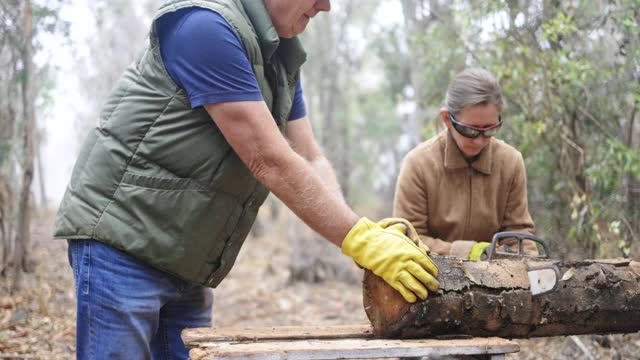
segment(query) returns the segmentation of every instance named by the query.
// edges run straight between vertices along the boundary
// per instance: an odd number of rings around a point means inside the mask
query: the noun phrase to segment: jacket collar
[[[444,165],[445,169],[457,169],[469,167],[469,164],[453,138],[453,137],[447,128],[445,136],[445,152]],[[481,151],[476,160],[471,163],[472,168],[484,174],[489,175],[491,174],[492,160],[492,147],[495,140],[492,138],[487,146]]]
[[[307,58],[307,55],[299,38],[297,36],[290,39],[280,39],[281,42],[278,51],[283,62],[286,71],[290,74],[295,74],[300,68]]]
[[[241,0],[242,5],[255,30],[259,45],[264,59],[266,63],[271,63],[271,60],[277,49],[280,54],[287,72],[291,74],[296,72],[306,60],[306,53],[303,48],[301,43],[297,36],[291,39],[281,39],[278,35],[265,6],[263,1],[259,0]]]

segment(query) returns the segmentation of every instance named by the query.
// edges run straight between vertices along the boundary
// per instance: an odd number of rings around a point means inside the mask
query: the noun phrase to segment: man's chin
[[[306,28],[310,21],[309,17],[304,16],[292,29],[293,36],[290,37],[296,36],[304,32]]]
[[[295,28],[290,31],[289,31],[286,33],[280,33],[277,35],[281,38],[290,39],[300,34],[305,30],[306,26],[301,28]]]

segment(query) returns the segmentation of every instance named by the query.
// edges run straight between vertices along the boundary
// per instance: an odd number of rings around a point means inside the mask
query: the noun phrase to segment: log
[[[429,294],[428,299],[411,304],[407,302],[383,280],[369,271],[365,272],[363,284],[363,300],[366,313],[372,325],[375,337],[400,339],[457,336],[522,338],[586,334],[630,333],[640,331],[640,263],[628,259],[594,260],[561,263],[549,260],[543,261],[523,258],[477,262],[446,257],[433,257],[440,270],[439,276],[440,288],[438,292]],[[532,295],[527,273],[530,268],[554,265],[558,268],[558,281],[554,290],[545,294]]]

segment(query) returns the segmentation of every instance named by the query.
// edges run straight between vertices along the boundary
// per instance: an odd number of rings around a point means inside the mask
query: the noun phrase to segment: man
[[[330,10],[330,0],[220,0],[198,1],[176,0],[163,5],[154,18],[147,48],[122,76],[104,107],[98,127],[90,134],[80,154],[57,217],[55,238],[69,239],[69,256],[76,280],[78,313],[77,328],[78,358],[187,358],[187,352],[179,336],[183,328],[210,326],[212,295],[208,287],[216,287],[229,271],[263,201],[271,190],[302,220],[362,266],[377,273],[411,302],[437,290],[437,269],[424,250],[402,233],[411,230],[399,220],[383,221],[380,225],[358,216],[345,204],[330,166],[313,137],[299,82],[300,67],[306,56],[297,37],[317,13]]]

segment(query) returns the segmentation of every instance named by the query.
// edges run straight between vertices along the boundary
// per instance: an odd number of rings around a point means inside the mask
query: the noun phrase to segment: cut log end
[[[366,314],[370,321],[377,337],[391,338],[390,334],[385,333],[385,329],[390,329],[395,328],[395,322],[410,310],[411,304],[405,301],[398,291],[397,291],[390,286],[381,278],[369,271],[366,271],[363,289],[363,295]]]

